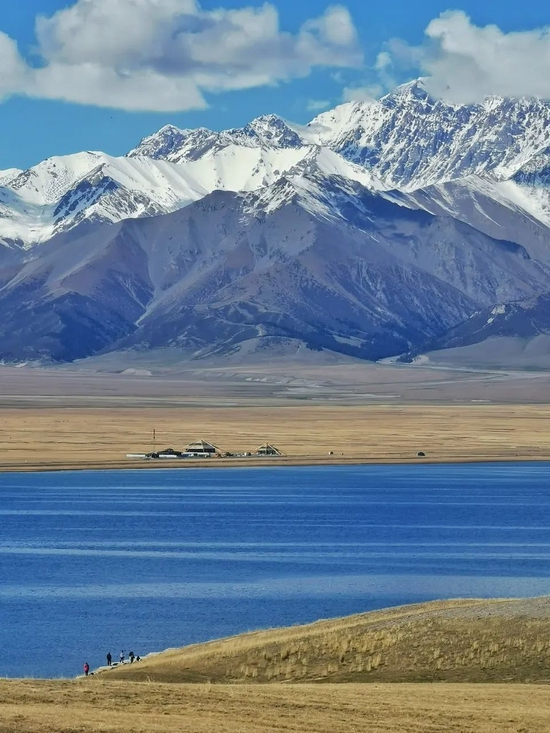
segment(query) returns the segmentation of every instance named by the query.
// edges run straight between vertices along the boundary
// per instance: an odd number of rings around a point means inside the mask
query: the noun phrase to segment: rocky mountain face
[[[371,360],[490,338],[505,313],[508,331],[545,329],[545,294],[550,292],[550,104],[539,100],[488,99],[483,105],[458,106],[431,99],[416,81],[373,103],[349,103],[321,115],[306,126],[296,126],[272,115],[259,118],[242,129],[219,132],[164,127],[121,159],[92,152],[48,160],[27,171],[3,171],[0,180],[0,358],[6,361],[36,360],[71,361],[107,350],[175,348],[186,358],[223,357],[243,351],[273,355],[306,348],[323,349]]]
[[[468,346],[485,341],[490,338],[516,338],[528,341],[542,335],[550,335],[550,292],[527,299],[486,308],[473,314],[470,318],[449,331],[442,337],[435,340],[430,346],[436,349],[454,348]]]

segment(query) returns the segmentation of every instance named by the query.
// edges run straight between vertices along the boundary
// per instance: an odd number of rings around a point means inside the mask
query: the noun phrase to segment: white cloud
[[[339,5],[329,7],[322,17],[306,22],[302,29],[307,32],[318,33],[321,38],[332,45],[342,47],[353,47],[357,45],[358,39],[358,35],[348,10],[343,6]]]
[[[16,44],[11,38],[0,31],[0,98],[8,96],[12,94],[25,85],[27,81],[27,68],[20,55]]]
[[[396,38],[387,45],[387,50],[379,57],[381,78],[391,73],[392,68],[416,68],[425,76],[424,85],[431,94],[459,103],[469,103],[484,100],[487,96],[496,95],[506,97],[531,96],[550,98],[550,27],[525,31],[505,33],[495,25],[477,27],[463,11],[449,11],[431,21],[426,30],[426,43],[420,47],[412,47]]]
[[[319,112],[327,109],[331,106],[331,102],[328,100],[319,100],[311,99],[307,101],[306,107],[307,111],[314,112]]]
[[[273,4],[235,9],[203,10],[198,0],[78,0],[50,17],[38,16],[36,23],[37,50],[42,62],[34,68],[22,58],[13,40],[0,32],[0,95],[16,94],[131,110],[156,111],[181,111],[206,107],[204,93],[216,93],[275,84],[306,76],[316,67],[347,68],[359,66],[362,61],[356,30],[348,10],[342,5],[330,6],[320,17],[309,20],[294,35],[280,29],[277,9]]]
[[[342,100],[344,103],[349,102],[374,102],[380,96],[383,91],[382,87],[378,85],[368,85],[370,86],[352,87],[345,87],[342,94]]]

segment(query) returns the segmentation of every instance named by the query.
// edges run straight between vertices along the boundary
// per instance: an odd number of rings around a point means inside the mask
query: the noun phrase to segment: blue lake
[[[141,654],[257,628],[293,624],[399,604],[446,597],[528,596],[550,594],[550,464],[504,464],[166,470],[0,475],[0,676],[75,676],[87,660],[93,668],[103,663],[107,650],[116,658],[122,648]]]

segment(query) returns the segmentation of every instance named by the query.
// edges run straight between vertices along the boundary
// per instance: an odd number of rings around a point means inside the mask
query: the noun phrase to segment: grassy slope
[[[437,602],[380,611],[298,627],[258,632],[170,651],[105,673],[105,679],[164,682],[288,682],[415,682],[419,681],[476,682],[545,682],[550,679],[550,599],[531,600],[463,601]]]
[[[550,665],[550,599],[439,602],[393,609],[298,627],[260,632],[172,651],[89,678],[70,681],[26,680],[0,680],[0,733],[223,733],[353,733],[364,730],[375,733],[547,733],[550,716],[550,687],[545,684],[515,684],[514,680],[548,681]],[[387,684],[378,680],[508,680],[512,684]],[[186,680],[210,680],[218,682],[237,681],[241,684],[172,684]],[[334,681],[370,681],[376,684],[330,684]],[[323,681],[328,684],[292,684],[296,681]],[[268,680],[287,684],[256,684]]]

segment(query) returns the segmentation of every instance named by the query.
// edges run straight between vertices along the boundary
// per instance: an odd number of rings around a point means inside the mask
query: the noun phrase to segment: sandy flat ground
[[[26,405],[99,406],[121,405],[140,406],[198,405],[211,401],[221,405],[293,402],[298,401],[319,404],[339,404],[464,403],[545,404],[550,402],[550,371],[482,371],[356,363],[333,365],[308,365],[283,363],[261,365],[214,367],[200,366],[157,369],[145,375],[133,372],[111,373],[79,369],[72,365],[47,369],[0,367],[0,405],[5,407]]]
[[[402,684],[296,686],[290,685],[253,686],[179,685],[140,683],[106,683],[90,678],[78,682],[0,681],[0,729],[5,733],[210,733],[310,733],[398,733],[547,733],[550,719],[550,687],[531,685],[494,685]]]

